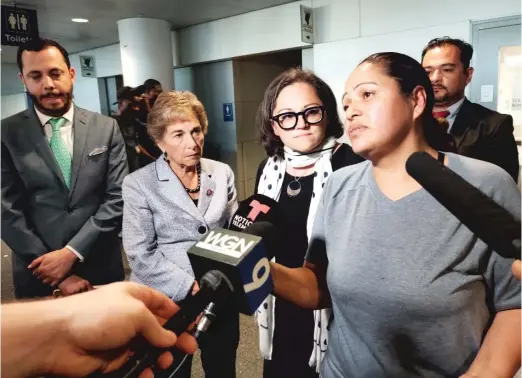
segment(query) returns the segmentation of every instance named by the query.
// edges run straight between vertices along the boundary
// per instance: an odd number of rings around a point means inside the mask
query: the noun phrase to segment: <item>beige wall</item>
[[[283,53],[257,56],[233,61],[235,110],[236,116],[237,163],[236,185],[238,193],[238,199],[241,200],[253,194],[257,169],[260,163],[266,156],[264,149],[260,144],[255,122],[257,110],[263,98],[264,92],[272,80],[287,68],[300,65],[301,57],[301,51],[297,50]]]

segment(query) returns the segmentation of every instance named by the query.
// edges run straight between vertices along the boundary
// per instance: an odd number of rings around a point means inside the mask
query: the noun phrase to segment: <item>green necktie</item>
[[[61,170],[66,184],[69,189],[71,178],[71,166],[72,162],[70,153],[64,141],[61,136],[60,129],[65,123],[66,119],[62,117],[58,118],[53,118],[49,120],[49,122],[52,128],[52,134],[50,142],[50,146],[55,156],[55,158]]]

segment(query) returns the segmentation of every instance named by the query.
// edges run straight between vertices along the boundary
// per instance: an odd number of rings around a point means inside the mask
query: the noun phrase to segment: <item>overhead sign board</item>
[[[38,29],[37,13],[36,10],[1,5],[1,14],[2,18],[1,23],[1,30],[2,36],[1,45],[17,46],[39,36]]]

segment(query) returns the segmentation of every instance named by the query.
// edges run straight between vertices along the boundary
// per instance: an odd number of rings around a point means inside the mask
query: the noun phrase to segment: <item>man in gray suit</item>
[[[87,290],[93,285],[105,284],[124,279],[122,259],[117,235],[121,227],[123,205],[121,191],[122,181],[128,171],[123,138],[115,120],[77,107],[72,102],[75,71],[71,67],[67,51],[59,44],[51,40],[37,39],[19,47],[17,59],[21,78],[34,106],[2,121],[1,138],[2,238],[13,251],[13,274],[16,298],[25,298],[51,295],[57,286],[65,295]]]

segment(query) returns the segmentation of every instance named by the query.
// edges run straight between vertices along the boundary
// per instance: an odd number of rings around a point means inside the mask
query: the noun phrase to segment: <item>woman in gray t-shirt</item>
[[[291,269],[272,263],[272,269],[276,294],[304,307],[319,308],[332,305],[334,316],[329,327],[328,351],[321,365],[322,378],[368,377],[512,377],[520,366],[521,341],[520,284],[510,273],[512,261],[493,252],[419,185],[405,170],[405,161],[414,151],[427,151],[520,219],[521,197],[515,183],[507,173],[492,164],[449,153],[445,156],[438,151],[452,149],[448,136],[433,117],[434,93],[428,77],[421,65],[410,57],[395,52],[371,55],[357,67],[348,80],[343,101],[346,114],[346,126],[355,152],[365,157],[367,161],[335,172],[327,183],[317,213],[306,262],[303,268]]]

